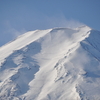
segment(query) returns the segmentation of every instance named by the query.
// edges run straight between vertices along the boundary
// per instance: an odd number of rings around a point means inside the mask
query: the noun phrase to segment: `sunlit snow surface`
[[[0,48],[0,100],[100,100],[100,32],[94,30],[86,26],[85,26],[74,29],[64,28],[57,28],[45,30],[41,30],[31,31],[24,34],[20,36],[16,39]]]

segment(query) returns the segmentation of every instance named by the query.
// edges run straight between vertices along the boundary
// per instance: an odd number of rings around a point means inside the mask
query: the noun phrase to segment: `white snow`
[[[45,30],[41,30],[31,31],[24,34],[19,37],[13,41],[7,44],[0,48],[0,100],[100,100],[100,85],[99,87],[100,81],[100,32],[96,31],[92,29],[87,26],[82,26],[84,27],[79,27],[75,29],[63,28],[57,28]]]

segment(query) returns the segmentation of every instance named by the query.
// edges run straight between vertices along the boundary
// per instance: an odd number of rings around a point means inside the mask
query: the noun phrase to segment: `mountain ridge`
[[[0,96],[0,100],[54,100],[100,100],[99,96],[100,90],[99,86],[100,78],[100,45],[99,47],[100,42],[99,40],[100,36],[100,32],[92,29],[87,26],[83,26],[75,29],[63,28],[57,28],[45,30],[41,30],[31,31],[19,37],[14,41],[9,44],[8,44],[1,48],[0,49],[1,56],[0,61],[1,65],[0,66],[0,92],[1,90]]]

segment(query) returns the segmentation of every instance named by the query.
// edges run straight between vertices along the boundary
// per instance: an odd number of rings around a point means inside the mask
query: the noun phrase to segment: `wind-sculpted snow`
[[[22,94],[26,93],[29,88],[29,86],[28,85],[31,80],[34,79],[35,74],[39,69],[40,66],[39,66],[35,60],[35,59],[32,58],[33,55],[39,52],[40,52],[41,48],[40,44],[38,42],[34,42],[29,45],[25,47],[20,50],[16,50],[16,51],[6,58],[4,63],[1,67],[0,76],[3,76],[1,77],[0,77],[1,83],[0,94],[1,100],[3,99],[8,100],[6,99],[10,100],[17,99],[18,96]]]
[[[0,70],[0,100],[99,100],[100,98],[100,85],[99,87],[100,81],[100,32],[93,30],[87,26],[83,26],[75,29],[63,28],[57,28],[45,30],[38,30],[29,32],[22,35],[12,42],[11,42],[0,48],[0,52],[1,54],[0,59],[1,63]]]

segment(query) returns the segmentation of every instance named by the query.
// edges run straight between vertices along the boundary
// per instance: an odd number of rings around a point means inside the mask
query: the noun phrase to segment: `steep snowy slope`
[[[93,30],[87,26],[83,26],[75,29],[63,28],[59,28],[44,30],[38,30],[29,32],[22,35],[15,40],[7,44],[0,48],[0,100],[100,100],[100,67],[100,32]]]

